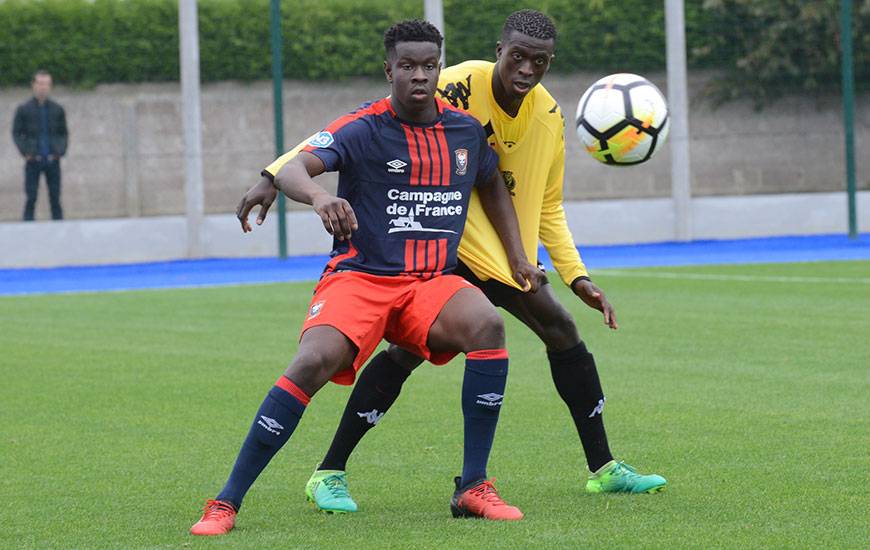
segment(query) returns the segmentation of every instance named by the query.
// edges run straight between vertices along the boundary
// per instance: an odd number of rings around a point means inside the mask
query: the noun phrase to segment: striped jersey
[[[427,278],[450,272],[456,267],[458,245],[465,225],[469,199],[474,185],[489,178],[496,168],[498,159],[487,143],[484,129],[476,119],[436,99],[437,117],[432,123],[420,124],[399,120],[389,97],[361,106],[356,110],[336,120],[266,168],[265,172],[274,176],[287,161],[303,149],[321,159],[327,171],[339,171],[338,196],[348,201],[354,210],[359,226],[349,241],[333,240],[333,249],[324,273],[345,270],[359,271],[377,275],[410,275]]]

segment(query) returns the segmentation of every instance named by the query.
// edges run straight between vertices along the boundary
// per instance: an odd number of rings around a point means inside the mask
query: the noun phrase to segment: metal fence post
[[[284,153],[283,106],[283,81],[281,21],[280,0],[271,0],[271,12],[270,19],[272,62],[273,102],[276,158]],[[281,259],[287,259],[286,200],[284,194],[279,191],[277,200],[279,253]]]
[[[854,90],[853,61],[852,26],[852,0],[841,0],[840,4],[841,10],[842,85],[845,144],[845,155],[848,202],[848,234],[851,239],[856,239],[858,235],[857,226],[856,195],[856,177],[854,131]]]

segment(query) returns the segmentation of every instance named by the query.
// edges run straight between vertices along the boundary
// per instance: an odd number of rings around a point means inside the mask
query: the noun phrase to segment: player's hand
[[[521,287],[523,291],[533,293],[537,292],[546,279],[544,273],[538,268],[527,261],[522,261],[513,267],[513,278]]]
[[[589,280],[581,279],[572,285],[573,292],[585,303],[589,306],[602,312],[604,317],[604,324],[615,331],[618,327],[614,309],[607,299],[603,291]]]
[[[352,232],[358,229],[358,223],[351,205],[344,199],[326,193],[322,193],[314,197],[312,204],[315,211],[320,217],[327,232],[332,235],[340,241],[352,238]]]
[[[257,205],[261,205],[256,221],[257,225],[262,225],[266,217],[268,210],[277,197],[277,190],[268,178],[264,177],[257,184],[248,190],[241,200],[236,210],[237,217],[245,234],[253,230],[248,220],[248,216],[253,207]]]

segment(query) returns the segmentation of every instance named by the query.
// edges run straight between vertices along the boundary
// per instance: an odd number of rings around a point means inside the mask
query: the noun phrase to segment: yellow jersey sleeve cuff
[[[262,174],[264,176],[269,177],[273,180],[280,170],[292,157],[286,154],[280,157],[274,161],[269,165],[263,169]]]
[[[274,181],[274,177],[278,174],[281,169],[286,164],[302,150],[307,142],[303,142],[298,145],[286,153],[280,156],[269,165],[262,170],[261,175],[268,177]]]
[[[564,273],[559,273],[560,276],[565,284],[570,288],[572,287],[573,283],[579,279],[584,278],[590,279],[589,274],[582,263],[574,268]]]

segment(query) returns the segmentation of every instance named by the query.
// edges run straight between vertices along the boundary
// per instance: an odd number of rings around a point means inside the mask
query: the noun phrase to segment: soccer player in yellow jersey
[[[507,17],[496,51],[497,62],[470,61],[441,70],[438,89],[443,99],[476,117],[485,128],[488,141],[498,154],[500,168],[516,209],[523,246],[528,259],[536,258],[539,241],[546,248],[559,275],[581,301],[603,313],[604,323],[614,330],[618,328],[615,314],[603,291],[591,281],[568,228],[562,203],[565,147],[564,121],[558,104],[540,83],[554,56],[556,29],[551,19],[536,10],[521,10]],[[455,272],[482,289],[489,299],[527,325],[545,343],[553,381],[574,420],[590,472],[586,485],[586,492],[654,493],[664,488],[667,480],[657,475],[641,475],[625,463],[614,460],[608,445],[602,417],[605,400],[594,360],[581,339],[572,317],[547,283],[534,293],[524,291],[515,281],[499,237],[486,216],[475,191],[471,198],[465,230],[459,248],[459,264]],[[331,447],[306,486],[307,495],[322,511],[349,512],[358,508],[349,495],[345,468],[348,457],[366,432],[378,422],[399,395],[402,383],[423,360],[395,346],[377,355],[362,372],[351,395]],[[500,400],[501,396],[484,395],[479,398]],[[271,171],[281,168],[275,164],[266,169]]]

